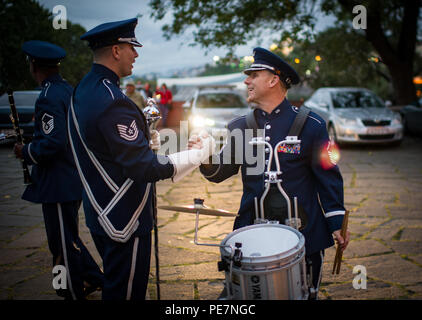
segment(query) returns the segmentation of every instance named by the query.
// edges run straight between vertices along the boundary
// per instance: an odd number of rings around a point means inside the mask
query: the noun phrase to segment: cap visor
[[[143,47],[143,45],[137,41],[119,41],[119,43],[128,43],[133,45],[134,46],[139,47]]]
[[[243,73],[247,75],[248,75],[254,71],[268,70],[272,71],[271,70],[264,67],[252,67],[254,68],[249,68],[244,70]]]
[[[130,41],[129,43],[137,47],[143,47],[143,45],[137,41]]]

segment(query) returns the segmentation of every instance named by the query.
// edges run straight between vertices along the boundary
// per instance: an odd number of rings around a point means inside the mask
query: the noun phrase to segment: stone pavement
[[[343,148],[339,165],[344,178],[346,208],[350,209],[349,227],[353,239],[344,254],[341,273],[335,276],[331,274],[335,251],[334,247],[326,250],[323,275],[319,299],[422,299],[422,198],[419,193],[422,188],[422,142],[421,138],[407,137],[400,147],[372,146]],[[12,154],[11,147],[1,146],[0,151],[0,230],[0,299],[60,299],[52,289],[51,258],[47,244],[40,205],[35,205],[20,199],[24,187],[20,164]],[[216,299],[223,287],[224,274],[217,271],[217,263],[220,259],[219,248],[198,246],[193,243],[195,216],[190,214],[159,210],[159,237],[161,289],[161,298],[178,300],[195,299]],[[240,175],[219,184],[211,184],[196,171],[181,182],[160,181],[157,185],[158,205],[190,205],[195,197],[203,198],[208,206],[237,212],[242,191]],[[232,229],[233,218],[206,216],[200,217],[199,241],[219,244]],[[358,265],[366,267],[367,276],[367,289],[353,289],[353,268]],[[86,226],[82,209],[80,215],[80,234],[97,261],[101,262]],[[153,254],[148,299],[156,299],[154,255]],[[90,299],[100,299],[100,294],[94,293]]]

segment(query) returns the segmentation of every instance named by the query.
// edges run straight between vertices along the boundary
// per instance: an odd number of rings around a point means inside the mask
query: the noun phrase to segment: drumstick
[[[337,248],[334,263],[332,273],[333,275],[336,271],[336,274],[338,274],[340,269],[342,254],[340,245],[337,245]],[[343,221],[340,233],[344,240],[344,232],[345,228],[347,228],[347,214],[348,212],[346,211]]]
[[[336,252],[336,256],[335,263],[333,267],[333,273],[334,275],[334,270],[336,267],[336,274],[339,274],[341,265],[343,252],[341,249],[340,245],[338,245],[337,248]],[[345,240],[348,224],[348,219],[349,211],[346,210],[342,225],[341,231],[340,233],[344,240]]]
[[[337,248],[333,267],[332,274],[337,273],[335,274],[339,274],[342,260],[342,256],[343,252],[340,245],[338,243]],[[346,234],[347,232],[349,211],[347,209],[345,212],[340,233],[344,240],[345,241]]]

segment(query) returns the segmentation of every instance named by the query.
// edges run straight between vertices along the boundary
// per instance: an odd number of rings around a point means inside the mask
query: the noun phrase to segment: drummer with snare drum
[[[260,136],[274,148],[278,142],[284,140],[294,130],[301,143],[297,145],[281,145],[273,152],[278,154],[281,171],[282,187],[290,198],[297,198],[298,210],[301,226],[299,230],[305,237],[306,259],[306,267],[309,279],[310,298],[316,300],[321,279],[324,254],[324,249],[334,245],[333,236],[344,251],[349,241],[349,231],[344,239],[339,235],[345,212],[343,194],[343,182],[341,174],[332,154],[332,144],[329,139],[325,121],[316,114],[305,109],[301,110],[290,104],[286,97],[288,89],[300,81],[296,71],[278,56],[262,48],[254,48],[254,63],[243,72],[248,75],[245,81],[248,91],[248,102],[258,105],[249,115],[236,118],[228,124],[230,134],[225,145],[219,153],[212,156],[209,164],[201,164],[200,172],[210,181],[218,183],[236,174],[241,170],[244,187],[240,207],[234,225],[234,230],[254,223],[254,217],[258,216],[256,203],[261,197],[264,191],[265,172],[276,166],[272,160],[272,168],[267,168],[270,152],[268,147],[251,146],[249,142],[254,134]],[[283,223],[287,217],[287,204],[280,192],[272,187],[265,198],[264,209],[265,218]],[[193,148],[201,146],[201,138],[191,137],[188,147]],[[298,128],[296,118],[304,118]],[[241,131],[243,140],[238,139]]]

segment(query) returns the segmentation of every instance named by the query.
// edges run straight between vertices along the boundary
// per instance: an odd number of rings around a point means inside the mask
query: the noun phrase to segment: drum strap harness
[[[310,113],[310,109],[309,108],[305,106],[301,106],[297,115],[296,116],[287,136],[294,136],[298,137],[302,130],[305,122],[309,113]],[[253,131],[253,136],[256,137],[257,135],[257,131],[259,128],[258,124],[256,120],[255,111],[258,109],[254,109],[246,115],[246,119],[247,129],[252,129]]]

